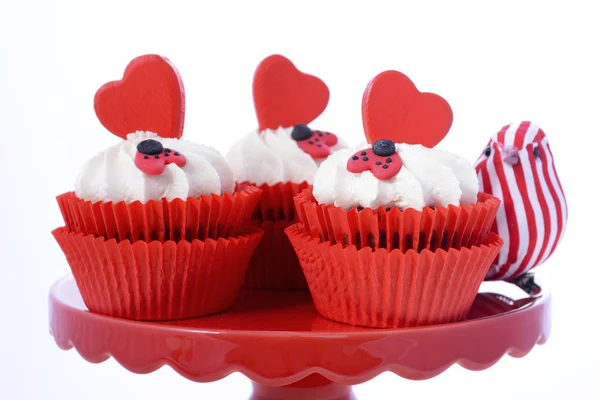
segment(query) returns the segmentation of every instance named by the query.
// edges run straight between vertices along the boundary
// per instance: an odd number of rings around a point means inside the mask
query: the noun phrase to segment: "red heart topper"
[[[158,55],[143,55],[134,59],[127,65],[122,80],[105,83],[96,93],[94,100],[94,106],[97,117],[105,128],[117,136],[126,139],[127,134],[140,130],[153,132],[164,138],[180,138],[183,132],[185,108],[185,99],[183,83],[175,66],[167,59]]]
[[[267,129],[276,129],[280,127],[289,127],[301,124],[307,125],[319,116],[325,109],[329,100],[329,90],[325,83],[317,77],[300,72],[291,61],[280,55],[271,55],[263,60],[258,66],[255,72],[253,82],[253,94],[255,109],[260,131]]]
[[[452,124],[453,114],[450,106],[444,98],[432,93],[421,93],[407,76],[397,71],[384,71],[371,80],[364,93],[362,103],[362,110],[363,124],[367,141],[372,144],[379,139],[390,139],[397,143],[419,144],[432,148],[442,140],[448,132]]]

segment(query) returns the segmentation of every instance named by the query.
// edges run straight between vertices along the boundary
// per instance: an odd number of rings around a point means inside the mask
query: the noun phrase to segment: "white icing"
[[[265,130],[261,132],[254,131],[246,135],[232,146],[226,157],[233,170],[237,182],[249,182],[259,186],[263,184],[273,185],[284,182],[300,183],[305,182],[312,183],[315,172],[324,159],[314,159],[300,148],[295,140],[291,139],[292,128],[279,128],[275,130]],[[346,147],[345,143],[338,137],[338,143],[330,148],[333,152]]]
[[[369,171],[358,173],[352,173],[347,170],[347,162],[354,153],[371,146],[364,144],[352,149],[340,150],[332,155],[320,165],[315,175],[313,193],[319,204],[332,204],[346,210],[356,207],[372,208],[385,207],[412,208],[419,210],[426,206],[443,206],[476,203],[479,186],[475,170],[467,161],[453,154],[426,148],[420,145],[396,144],[396,150],[402,159],[403,165],[399,173],[388,180],[379,180]]]
[[[222,155],[215,149],[183,140],[164,138],[150,132],[138,131],[127,136],[127,140],[115,145],[96,155],[82,167],[75,184],[75,193],[81,199],[94,202],[118,202],[123,201],[127,203],[138,201],[145,203],[151,200],[160,200],[165,197],[168,201],[178,198],[184,199],[203,195],[233,193],[235,184],[232,170]],[[164,172],[158,175],[144,174],[134,163],[138,143],[146,139],[153,139],[162,143],[163,147],[179,152],[185,157],[186,165],[180,168],[174,163],[166,165]]]

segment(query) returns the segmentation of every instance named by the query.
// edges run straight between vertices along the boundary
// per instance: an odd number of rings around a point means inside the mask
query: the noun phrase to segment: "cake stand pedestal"
[[[73,278],[68,276],[55,283],[49,295],[50,330],[58,346],[65,350],[74,347],[86,361],[100,363],[111,357],[128,370],[135,373],[151,373],[166,364],[184,377],[197,382],[210,382],[222,379],[233,372],[241,372],[254,382],[252,400],[300,399],[343,400],[354,399],[350,386],[368,381],[383,372],[390,371],[406,379],[420,380],[434,377],[456,363],[470,370],[482,370],[490,367],[506,354],[516,357],[523,357],[538,343],[545,343],[550,331],[550,296],[542,291],[514,300],[497,293],[479,293],[466,321],[426,327],[382,330],[348,326],[327,320],[316,312],[308,292],[276,292],[243,290],[234,306],[228,312],[203,318],[165,322],[139,322],[109,317],[87,311]]]

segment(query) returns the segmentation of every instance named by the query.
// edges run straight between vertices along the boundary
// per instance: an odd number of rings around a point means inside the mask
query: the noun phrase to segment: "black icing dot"
[[[308,144],[312,145],[315,143],[312,141],[308,141]]]
[[[322,147],[322,145],[320,144],[318,144],[317,147]]]
[[[165,151],[164,156],[168,157],[170,154],[168,151]]]
[[[176,156],[179,156],[180,154],[180,153],[176,151],[175,153],[174,151],[174,155]]]
[[[386,164],[387,165],[383,165],[382,168],[384,169],[388,169],[388,165]]]
[[[382,139],[375,142],[372,147],[374,153],[379,156],[385,157],[390,156],[395,153],[395,146],[393,141],[388,139]]]
[[[144,159],[148,159],[149,157],[146,155],[144,155]]]
[[[369,160],[368,157],[365,156],[361,159],[364,161],[368,161]]]
[[[318,136],[322,137],[323,135],[323,133],[322,132],[318,132]]]
[[[353,155],[352,160],[357,160],[360,158],[358,156],[354,156]]]
[[[391,163],[392,161],[392,159],[388,157],[388,158],[385,159],[386,163]]]
[[[376,164],[376,165],[380,165],[383,163],[381,161],[377,161]]]
[[[160,156],[159,155],[155,155],[154,157],[155,159],[159,159]]]
[[[302,124],[301,124],[294,126],[294,127],[291,134],[292,139],[296,141],[300,141],[305,140],[311,137],[312,136],[312,132],[310,128],[306,125]]]
[[[148,155],[154,155],[162,153],[163,149],[163,145],[158,141],[152,139],[148,139],[140,142],[137,146],[137,151],[143,154]]]
[[[365,155],[367,154],[366,151],[361,151],[361,153],[360,154],[364,156]]]
[[[165,148],[166,153],[167,152],[171,152],[172,150],[168,148]]]
[[[314,140],[317,142],[319,142],[319,139],[317,138]]]

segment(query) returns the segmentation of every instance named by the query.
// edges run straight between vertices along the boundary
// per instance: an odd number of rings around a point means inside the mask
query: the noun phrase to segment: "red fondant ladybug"
[[[291,135],[292,139],[296,141],[299,147],[306,153],[315,159],[326,158],[331,154],[331,147],[336,145],[338,143],[338,139],[336,135],[329,132],[313,131],[306,125],[300,124],[293,127]]]
[[[158,140],[148,139],[140,142],[137,147],[137,152],[135,158],[135,163],[136,167],[146,174],[153,175],[159,175],[163,173],[166,165],[174,163],[181,168],[186,165],[186,160],[184,156],[178,152],[164,147]]]
[[[361,173],[365,171],[371,171],[376,178],[380,180],[386,180],[391,178],[398,174],[402,167],[402,161],[399,155],[396,151],[394,142],[387,139],[383,139],[375,142],[372,147],[360,151],[354,154],[347,162],[347,170],[352,173]]]

